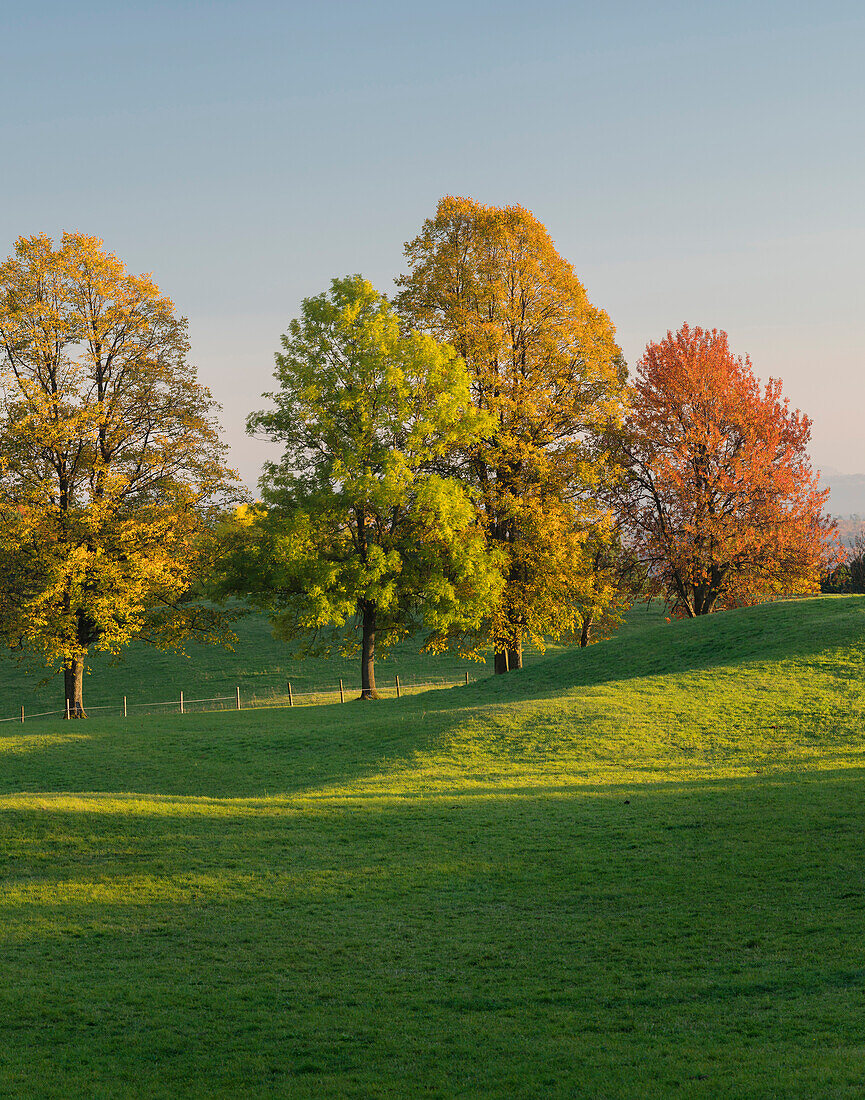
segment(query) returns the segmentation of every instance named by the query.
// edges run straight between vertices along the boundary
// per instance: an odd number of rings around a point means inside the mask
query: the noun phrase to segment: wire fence
[[[136,712],[144,710],[152,713],[154,708],[162,708],[156,712],[181,714],[269,708],[273,709],[330,704],[338,701],[342,703],[361,697],[363,688],[346,686],[341,678],[338,687],[296,692],[288,680],[286,692],[273,692],[269,695],[243,694],[239,685],[233,694],[201,698],[187,698],[182,690],[177,698],[161,701],[131,702],[123,695],[121,703],[85,706],[84,710],[87,715],[97,712],[116,712],[126,718]],[[467,671],[462,680],[401,681],[397,675],[392,684],[377,684],[375,691],[377,697],[400,697],[421,691],[467,685],[471,682]],[[0,723],[16,722],[21,724],[41,718],[58,717],[65,718],[76,717],[67,700],[66,708],[30,713],[23,704],[18,715],[0,718]]]

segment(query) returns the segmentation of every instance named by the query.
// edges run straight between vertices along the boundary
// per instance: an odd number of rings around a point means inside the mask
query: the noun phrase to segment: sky
[[[97,236],[135,272],[149,272],[189,320],[193,362],[219,402],[233,461],[251,486],[274,445],[244,435],[246,413],[265,406],[279,339],[304,298],[326,289],[333,277],[360,272],[387,294],[404,266],[403,248],[446,193],[494,204],[522,204],[543,222],[597,305],[609,312],[632,371],[646,344],[685,322],[727,330],[734,352],[750,355],[757,375],[783,378],[786,395],[813,419],[812,456],[817,467],[851,473],[865,471],[865,317],[861,260],[865,238],[865,13],[861,2],[574,2],[323,0],[308,2],[38,2],[0,5],[0,257],[8,255],[19,235],[78,231]]]

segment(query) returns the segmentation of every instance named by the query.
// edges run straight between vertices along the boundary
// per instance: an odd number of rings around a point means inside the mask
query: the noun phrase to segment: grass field
[[[92,709],[121,706],[124,695],[133,709],[163,701],[177,702],[181,690],[187,699],[220,696],[233,700],[238,686],[244,702],[287,701],[287,681],[291,681],[294,693],[338,691],[339,679],[343,679],[347,694],[360,694],[360,659],[293,658],[285,644],[274,639],[266,618],[255,613],[238,621],[234,628],[237,638],[232,650],[189,643],[184,653],[163,652],[142,644],[129,645],[118,660],[99,652],[92,653],[84,686],[85,704]],[[469,661],[450,654],[432,656],[419,654],[420,641],[408,641],[376,660],[377,680],[383,691],[392,691],[397,673],[406,687],[415,682],[462,681],[467,671],[471,679],[488,677],[492,664]],[[62,676],[48,677],[44,669],[0,655],[0,719],[15,718],[23,704],[28,714],[64,708]],[[537,662],[543,655],[531,648],[524,655],[527,667]],[[547,653],[560,653],[561,647],[554,645]],[[646,613],[645,609],[637,610],[638,622]]]
[[[621,636],[584,651],[561,651],[509,676],[403,699],[299,709],[6,726],[0,739],[0,855],[3,877],[0,965],[0,1095],[14,1097],[860,1097],[865,1077],[865,597],[836,597],[772,605],[676,624],[644,611]],[[242,655],[218,658],[229,681]]]

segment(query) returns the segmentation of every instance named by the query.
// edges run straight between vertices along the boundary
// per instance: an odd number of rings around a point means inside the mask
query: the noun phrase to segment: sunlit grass
[[[861,1096],[865,1018],[865,725],[865,599],[841,598],[783,604],[678,624],[643,612],[621,637],[583,652],[559,652],[520,674],[381,703],[89,721],[71,733],[60,721],[0,741],[0,918],[0,1096],[446,1096]]]
[[[19,734],[11,736],[0,736],[0,756],[11,754],[21,754],[37,752],[41,749],[87,739],[87,735],[83,733],[57,733]]]

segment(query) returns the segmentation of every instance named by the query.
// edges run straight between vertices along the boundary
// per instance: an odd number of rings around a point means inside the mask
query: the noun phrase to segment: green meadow
[[[276,640],[264,615],[250,614],[234,624],[236,639],[230,648],[187,643],[183,652],[163,651],[139,643],[128,646],[119,660],[97,651],[91,656],[84,684],[85,705],[95,713],[103,707],[121,709],[124,695],[134,712],[165,702],[176,710],[181,690],[186,700],[222,698],[225,704],[233,708],[236,688],[240,688],[242,704],[288,704],[287,685],[290,680],[298,704],[335,696],[342,678],[347,698],[360,692],[360,658],[294,658],[285,644]],[[462,659],[455,654],[427,655],[419,653],[419,642],[406,642],[376,659],[377,684],[383,694],[395,693],[395,676],[400,675],[401,685],[409,689],[415,684],[450,683],[489,677],[492,663]],[[48,676],[43,668],[0,656],[0,719],[14,718],[25,705],[25,716],[51,710],[62,711],[64,703],[62,676]],[[524,657],[527,665],[535,664],[543,655],[531,648]],[[637,609],[633,623],[641,623],[649,612],[643,607]],[[553,645],[546,653],[559,653],[562,647]]]
[[[397,653],[391,668],[408,678],[482,677],[473,684],[362,704],[166,715],[97,716],[79,724],[50,720],[0,726],[0,938],[0,1095],[12,1097],[861,1097],[865,1064],[865,598],[827,596],[669,623],[655,609],[640,608],[620,636],[589,648],[534,655],[524,671],[492,678],[488,668]],[[235,654],[212,650],[184,659],[131,653],[128,664],[96,670],[85,690],[93,703],[139,677],[143,699],[182,686],[278,694],[287,675],[297,684],[339,679],[339,665],[291,665],[259,620],[248,620]],[[24,681],[16,668],[3,666],[0,687],[14,714]]]

